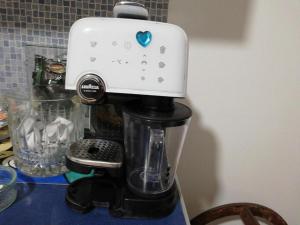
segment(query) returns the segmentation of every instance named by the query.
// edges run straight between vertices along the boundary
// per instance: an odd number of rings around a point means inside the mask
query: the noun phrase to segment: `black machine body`
[[[175,208],[179,197],[176,184],[170,174],[170,161],[169,163],[163,145],[154,150],[160,152],[157,157],[156,154],[147,154],[147,148],[151,134],[143,131],[143,138],[136,137],[134,143],[129,143],[125,140],[127,136],[135,135],[135,129],[132,134],[129,127],[124,121],[124,117],[132,116],[134,128],[142,131],[145,125],[149,130],[153,126],[154,130],[164,130],[169,126],[173,126],[177,127],[182,125],[182,121],[186,120],[187,114],[180,118],[171,119],[172,115],[175,117],[179,116],[174,111],[178,103],[174,103],[172,98],[129,95],[106,94],[100,104],[94,104],[90,105],[90,129],[85,129],[85,139],[78,143],[72,144],[66,155],[66,165],[72,171],[84,174],[89,174],[93,172],[94,176],[82,178],[70,184],[67,191],[66,200],[67,204],[73,209],[82,213],[86,213],[97,207],[107,207],[111,215],[116,217],[133,218],[159,218],[169,215]],[[160,160],[160,163],[152,165],[145,163],[150,160]],[[132,172],[141,167],[145,169],[139,170],[139,176],[134,175],[131,177]],[[130,151],[127,150],[129,145],[136,146]],[[139,186],[143,181],[146,185],[143,187]],[[136,128],[136,124],[141,124],[140,128]],[[143,165],[136,165],[138,160]],[[143,147],[139,148],[142,143],[145,142]],[[168,182],[163,184],[163,178]],[[147,175],[147,166],[150,171]],[[153,172],[153,167],[158,169]],[[189,109],[184,113],[190,113]],[[146,177],[148,180],[141,179]],[[132,184],[132,179],[135,180]]]

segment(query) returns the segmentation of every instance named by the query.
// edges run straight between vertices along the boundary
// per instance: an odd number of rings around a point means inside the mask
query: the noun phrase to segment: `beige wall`
[[[300,224],[300,0],[170,0],[169,15],[169,22],[182,26],[187,32],[190,39],[190,51],[188,93],[188,103],[192,106],[194,114],[178,172],[189,214],[193,217],[203,210],[219,204],[244,201],[261,203],[278,211],[292,225]]]

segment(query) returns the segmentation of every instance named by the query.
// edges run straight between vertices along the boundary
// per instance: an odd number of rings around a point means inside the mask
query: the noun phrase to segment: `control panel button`
[[[141,62],[142,65],[147,65],[149,63],[145,60],[144,60],[142,61]]]
[[[116,47],[118,45],[117,41],[113,41],[112,44],[112,46]]]
[[[158,77],[158,82],[161,83],[165,80],[164,79],[163,77]]]
[[[90,60],[91,62],[95,62],[96,61],[96,57],[90,57]]]
[[[136,33],[136,39],[139,44],[143,47],[147,47],[151,42],[152,38],[152,35],[150,31],[140,31]]]
[[[165,67],[165,63],[163,62],[159,62],[158,66],[159,64],[159,68],[164,68]]]
[[[96,47],[97,44],[99,44],[95,41],[91,41],[90,44],[91,47]]]
[[[160,54],[164,54],[166,51],[166,47],[165,46],[161,46],[160,49]]]
[[[115,59],[111,60],[112,63],[116,63],[121,65],[124,64],[129,64],[129,61],[128,61],[124,59]]]
[[[128,50],[130,50],[132,46],[131,42],[127,41],[125,42],[124,43],[124,48]]]
[[[120,59],[115,59],[117,60],[112,60],[112,63],[115,63],[122,64],[122,60]],[[128,62],[127,61],[127,63],[128,63]]]

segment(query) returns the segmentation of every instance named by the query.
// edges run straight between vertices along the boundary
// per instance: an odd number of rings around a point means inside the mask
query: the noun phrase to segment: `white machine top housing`
[[[175,97],[184,97],[186,92],[187,78],[188,46],[187,36],[181,28],[172,24],[142,20],[118,18],[95,18],[91,17],[78,20],[72,25],[69,36],[65,89],[76,90],[79,79],[88,74],[93,74],[99,76],[103,81],[105,85],[105,92],[112,93],[118,93],[148,95]]]

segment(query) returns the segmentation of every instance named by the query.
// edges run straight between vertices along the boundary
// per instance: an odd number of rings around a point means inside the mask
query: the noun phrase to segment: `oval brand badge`
[[[146,47],[150,44],[152,39],[152,35],[151,32],[147,31],[141,32],[143,31],[139,31],[138,33],[137,31],[136,38],[138,42],[142,47]]]

